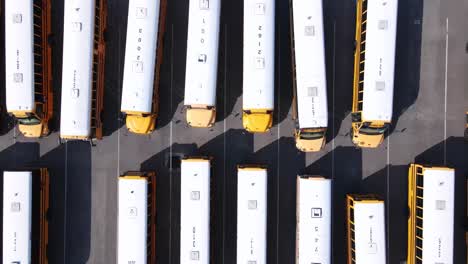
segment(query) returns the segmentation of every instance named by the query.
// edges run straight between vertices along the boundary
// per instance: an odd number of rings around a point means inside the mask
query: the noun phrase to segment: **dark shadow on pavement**
[[[241,113],[233,113],[235,105],[238,99],[242,95],[243,43],[243,1],[236,1],[222,0],[220,34],[220,50],[218,62],[218,78],[217,101],[217,121],[221,121],[225,119],[232,113],[241,118]]]
[[[414,104],[419,93],[422,36],[423,12],[424,0],[410,0],[408,1],[400,1],[398,5],[398,17],[397,36],[395,66],[394,91],[394,96],[393,117],[392,121],[391,132],[395,129],[399,118],[410,106]]]
[[[182,102],[184,97],[185,79],[186,45],[187,38],[188,8],[188,1],[179,0],[168,1],[167,9],[166,30],[164,40],[164,49],[163,60],[160,74],[159,101],[159,118],[157,122],[157,128],[161,128],[169,124],[174,117],[178,108],[178,105]]]
[[[91,224],[91,179],[92,175],[91,145],[87,142],[66,142],[64,148],[64,153],[67,162],[63,171],[65,179],[65,201],[64,205],[65,211],[65,263],[87,263],[90,254]]]
[[[128,1],[108,1],[108,6],[107,29],[105,33],[106,47],[105,81],[104,94],[104,108],[102,113],[103,127],[103,135],[108,136],[123,126],[124,122],[121,117],[120,111],[123,74],[127,27],[128,5]]]
[[[50,41],[52,48],[52,67],[53,79],[52,83],[53,95],[53,117],[49,124],[51,131],[55,132],[60,130],[60,120],[61,98],[62,69],[63,41],[64,8],[64,1],[53,1],[51,10],[52,14],[51,18],[52,20],[52,35]]]
[[[353,89],[352,85],[353,81],[353,69],[354,57],[353,52],[355,25],[355,6],[354,1],[346,1],[332,0],[323,2],[326,62],[327,78],[328,117],[329,117],[328,125],[327,142],[331,141],[338,135],[342,122],[351,111]]]
[[[275,20],[275,74],[274,78],[275,88],[274,104],[275,108],[273,121],[273,125],[279,124],[288,117],[288,114],[293,102],[293,91],[292,68],[290,38],[290,12],[289,1],[276,1]]]

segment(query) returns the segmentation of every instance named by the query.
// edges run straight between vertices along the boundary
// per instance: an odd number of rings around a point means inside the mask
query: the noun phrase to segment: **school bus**
[[[275,78],[274,74],[275,60],[275,0],[263,0],[259,2],[247,0],[244,0],[243,37],[243,93],[242,118],[243,126],[248,132],[257,133],[263,133],[268,131],[271,127],[273,123],[274,99],[274,86]]]
[[[30,263],[47,264],[49,261],[47,256],[49,237],[49,174],[47,169],[42,168],[29,171],[4,171],[3,177],[3,263]]]
[[[452,168],[425,166],[418,164],[411,164],[408,173],[408,206],[409,210],[408,229],[408,247],[407,264],[428,263],[453,263],[454,215],[454,204],[455,172]]]
[[[155,172],[128,172],[118,178],[118,220],[117,243],[118,264],[139,263],[155,263],[156,259],[156,176]]]
[[[266,166],[260,165],[239,165],[237,171],[238,178],[237,191],[237,263],[250,263],[266,264],[267,258],[267,189],[268,174]]]
[[[102,113],[103,109],[105,57],[106,47],[104,35],[106,30],[107,12],[107,0],[81,0],[79,1],[65,1],[64,18],[63,55],[60,131],[60,138],[64,140],[83,140],[102,139]]]
[[[352,122],[351,135],[353,143],[358,147],[367,148],[376,148],[381,144],[390,127],[392,119],[393,107],[394,74],[396,43],[397,21],[397,0],[379,1],[357,0],[356,25],[354,64],[353,99],[352,106]]]
[[[332,180],[319,176],[302,175],[297,177],[296,185],[297,187],[296,210],[296,264],[308,264],[312,263],[331,264],[331,250],[332,232],[331,228],[332,210]]]
[[[121,107],[121,112],[125,114],[126,118],[126,126],[129,131],[138,134],[150,134],[156,127],[156,122],[159,110],[159,95],[160,69],[162,64],[163,52],[163,40],[165,29],[166,10],[167,0],[129,0],[126,48],[124,70]]]
[[[191,263],[210,264],[210,211],[211,191],[210,187],[211,179],[211,157],[186,157],[181,160],[180,201],[180,263]]]
[[[386,247],[384,201],[374,194],[348,194],[346,198],[347,214],[347,250],[348,254],[347,261],[348,264],[362,264],[377,263],[386,264]]]
[[[202,1],[198,0],[189,0],[189,18],[187,40],[186,71],[185,84],[184,105],[186,109],[186,118],[187,124],[193,127],[209,127],[213,126],[216,120],[216,98],[218,58],[221,6],[221,0]]]
[[[24,1],[5,1],[5,36],[5,61],[6,79],[5,83],[6,93],[6,106],[8,113],[14,117],[18,124],[18,130],[26,137],[36,138],[50,134],[49,122],[52,118],[53,111],[52,69],[51,54],[52,48],[49,42],[51,35],[51,0],[26,0]]]
[[[297,148],[302,151],[306,152],[319,151],[324,147],[326,140],[326,132],[328,125],[327,89],[326,82],[325,46],[324,39],[322,1],[296,0],[290,2],[291,39],[293,74],[294,102],[294,117],[296,125],[294,134]]]

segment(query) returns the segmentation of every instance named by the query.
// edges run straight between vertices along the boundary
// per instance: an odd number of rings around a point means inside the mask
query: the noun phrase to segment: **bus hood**
[[[323,147],[325,143],[325,137],[324,137],[317,139],[308,139],[310,140],[305,139],[301,139],[298,137],[296,137],[296,148],[303,152],[315,152],[320,151]]]
[[[256,113],[248,114],[244,112],[243,115],[243,125],[245,129],[249,132],[254,133],[259,133],[266,132],[271,128],[272,124],[272,114],[270,113]]]
[[[216,111],[213,109],[209,109],[203,108],[205,109],[197,108],[188,108],[186,114],[186,119],[188,124],[193,127],[212,127],[215,122],[216,115]]]
[[[359,147],[364,148],[377,148],[382,142],[384,138],[384,134],[374,135],[368,135],[359,133],[355,133],[353,136],[353,143]]]
[[[153,115],[142,117],[144,116],[127,115],[126,120],[126,125],[128,130],[133,133],[138,134],[148,134],[152,132],[155,128],[156,119]]]
[[[42,124],[32,125],[23,125],[19,124],[18,127],[19,131],[26,137],[31,138],[38,138],[42,136],[43,128],[43,124],[41,123]]]

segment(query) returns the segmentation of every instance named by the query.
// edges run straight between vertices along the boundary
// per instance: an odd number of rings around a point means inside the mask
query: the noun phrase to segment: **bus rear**
[[[390,127],[393,111],[394,70],[395,62],[398,0],[380,1],[357,0],[354,71],[352,117],[352,123],[351,134],[353,143],[358,147],[369,148],[376,148],[381,144]]]
[[[386,247],[384,201],[373,195],[355,195],[347,194],[347,250],[348,254],[347,261],[348,264],[362,264],[377,263],[386,264]]]
[[[320,151],[325,144],[326,133],[328,122],[328,114],[324,39],[322,5],[322,1],[293,0],[291,8],[291,38],[294,94],[295,98],[295,114],[296,124],[295,133],[296,147],[300,150],[306,152]]]
[[[19,131],[26,137],[38,137],[45,136],[50,133],[49,122],[53,114],[51,47],[49,43],[49,38],[51,34],[51,0],[45,0],[37,1],[29,0],[23,1],[5,1],[5,34],[9,37],[5,38],[6,100],[7,111],[17,120]]]
[[[275,38],[275,0],[250,1],[244,0],[243,50],[243,127],[248,131],[253,133],[260,132],[267,132],[271,127],[273,122],[274,96]]]
[[[210,190],[211,174],[211,159],[206,157],[188,157],[181,160],[181,186],[180,197],[181,201],[180,210],[180,263],[191,263],[210,264],[210,208],[211,194]]]
[[[138,134],[150,134],[156,127],[156,120],[158,115],[159,101],[159,83],[163,52],[163,38],[165,30],[166,8],[167,0],[131,0],[129,2],[125,59],[122,95],[121,108],[121,112],[125,114],[127,129],[131,132]]]
[[[155,263],[156,259],[156,200],[156,180],[154,172],[128,172],[124,175],[119,177],[118,184],[118,210],[117,251],[119,264],[138,263]]]
[[[332,217],[331,194],[331,187],[332,181],[319,176],[297,176],[297,183],[296,218],[296,264],[308,264],[312,263],[331,264],[331,221]]]
[[[49,199],[49,175],[47,169],[39,169],[31,171],[5,171],[3,174],[3,238],[3,263],[31,263],[48,264],[47,252],[48,248],[48,233],[49,225],[48,221]]]
[[[210,127],[214,125],[216,118],[216,97],[217,77],[218,55],[220,26],[221,0],[202,1],[198,0],[190,0],[189,9],[189,17],[187,43],[186,69],[185,86],[184,104],[186,108],[186,116],[187,124],[193,127]]]
[[[408,173],[408,206],[410,214],[408,221],[408,251],[407,264],[426,263],[453,263],[454,219],[454,206],[455,202],[454,198],[455,184],[455,171],[449,168],[425,166],[417,164],[411,164]]]

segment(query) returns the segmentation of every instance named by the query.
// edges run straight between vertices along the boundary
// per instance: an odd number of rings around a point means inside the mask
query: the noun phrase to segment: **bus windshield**
[[[387,130],[389,126],[386,123],[384,126],[380,127],[371,127],[370,125],[366,124],[364,124],[359,130],[360,133],[367,135],[379,135],[384,134]]]
[[[18,122],[22,125],[37,125],[41,123],[41,122],[37,117],[31,116],[32,117],[20,118],[19,117]]]
[[[324,132],[322,131],[303,131],[303,129],[300,133],[300,137],[301,139],[310,140],[319,139],[324,137]]]

